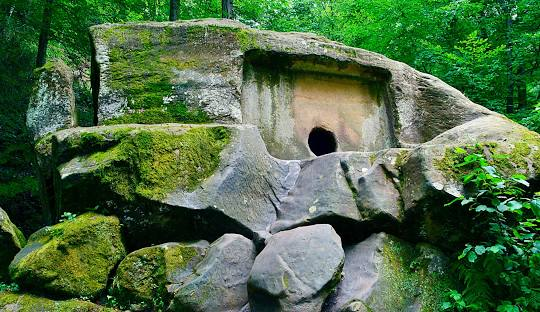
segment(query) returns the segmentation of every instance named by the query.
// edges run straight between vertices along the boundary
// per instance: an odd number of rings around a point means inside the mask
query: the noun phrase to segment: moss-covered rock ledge
[[[151,131],[143,129],[131,132],[129,128],[117,130],[113,135],[122,136],[117,145],[105,151],[93,153],[76,161],[78,165],[97,168],[94,173],[102,183],[109,185],[112,190],[129,200],[133,200],[138,196],[153,199],[162,199],[169,193],[177,188],[192,190],[213,173],[219,164],[220,154],[223,149],[230,141],[230,130],[223,127],[201,127],[188,130],[181,134],[173,134],[162,131]],[[68,163],[62,170],[68,170],[72,163]]]
[[[39,163],[45,184],[41,189],[44,197],[49,199],[47,208],[53,216],[59,216],[66,211],[79,214],[89,210],[116,214],[125,226],[124,230],[128,232],[127,239],[139,247],[179,240],[214,240],[226,232],[239,233],[251,238],[255,231],[264,231],[276,217],[274,202],[287,194],[288,188],[296,178],[298,161],[281,161],[270,156],[256,127],[250,125],[186,124],[139,125],[128,124],[62,130],[42,140],[37,145]]]

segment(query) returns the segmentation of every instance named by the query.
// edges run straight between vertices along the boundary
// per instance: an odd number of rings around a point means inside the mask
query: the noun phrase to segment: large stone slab
[[[267,245],[255,260],[249,279],[249,296],[251,311],[255,312],[264,311],[320,311],[324,300],[339,280],[344,258],[344,254],[339,237],[330,225],[322,224],[302,227],[287,231],[280,232],[269,238]]]
[[[209,120],[231,123],[250,123],[258,126],[271,154],[282,159],[298,159],[312,156],[306,139],[314,127],[323,127],[333,132],[339,142],[338,151],[375,151],[391,147],[423,143],[454,127],[483,116],[497,116],[488,110],[471,102],[460,92],[434,77],[417,71],[402,63],[391,60],[379,54],[343,45],[312,34],[280,33],[251,29],[241,23],[225,20],[206,19],[168,23],[135,23],[127,25],[115,24],[98,25],[91,28],[93,47],[93,86],[99,123],[122,122],[129,120],[139,122],[192,122],[202,113]]]
[[[169,308],[173,311],[204,311],[227,312],[236,312],[242,309],[248,302],[247,280],[256,255],[255,246],[251,241],[241,235],[233,234],[226,234],[210,245],[206,256],[194,269],[191,275],[176,277],[168,289],[174,298]]]
[[[167,124],[150,126],[136,125],[108,126],[72,129],[56,133],[41,145],[49,144],[51,148],[42,148],[39,157],[44,168],[58,168],[49,174],[54,186],[43,197],[51,198],[49,208],[54,213],[65,211],[81,211],[97,208],[115,212],[125,225],[128,242],[136,247],[176,240],[215,239],[225,233],[240,233],[251,238],[256,231],[267,231],[276,217],[276,208],[294,184],[299,170],[298,162],[277,160],[268,154],[256,128],[252,126],[189,125]]]

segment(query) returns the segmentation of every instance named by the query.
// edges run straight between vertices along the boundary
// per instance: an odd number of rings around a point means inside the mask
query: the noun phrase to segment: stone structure
[[[92,75],[96,123],[94,127],[65,129],[44,138],[36,144],[42,196],[48,213],[54,221],[65,212],[80,214],[89,210],[120,218],[123,241],[130,255],[121,263],[113,287],[132,311],[156,308],[183,311],[436,311],[441,301],[440,290],[453,285],[446,271],[444,255],[439,251],[463,245],[472,221],[467,211],[446,208],[442,205],[465,192],[459,175],[452,166],[460,159],[454,152],[455,146],[485,154],[506,153],[513,157],[494,160],[502,174],[521,173],[534,180],[540,169],[540,136],[468,100],[458,91],[438,79],[375,53],[349,47],[309,34],[258,31],[232,21],[198,20],[177,22],[94,26],[91,30],[93,45]],[[31,284],[55,268],[37,269],[20,261],[33,247],[25,247],[12,264],[12,278],[24,281],[25,291],[44,286]],[[54,288],[52,281],[43,290],[72,297],[76,292],[96,296],[106,286],[102,275],[85,274],[85,280],[98,282],[92,293]],[[203,239],[213,244],[194,248],[188,264],[176,249]],[[79,252],[69,237],[48,233],[49,243],[73,247],[72,253]],[[31,245],[41,241],[43,233],[30,237]],[[54,252],[59,264],[69,256]],[[148,283],[130,283],[141,280],[141,276],[151,276]],[[113,262],[102,266],[109,271]]]

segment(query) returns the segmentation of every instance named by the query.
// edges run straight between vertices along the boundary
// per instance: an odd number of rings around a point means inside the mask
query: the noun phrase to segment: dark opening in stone
[[[335,135],[332,132],[320,127],[314,127],[310,133],[308,139],[308,144],[311,151],[317,156],[328,154],[337,151],[337,143]]]

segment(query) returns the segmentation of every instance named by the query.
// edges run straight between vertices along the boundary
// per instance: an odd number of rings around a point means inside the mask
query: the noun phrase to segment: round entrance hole
[[[328,154],[337,151],[337,141],[334,133],[323,128],[319,127],[314,127],[311,131],[308,138],[308,144],[311,151],[317,156]]]

